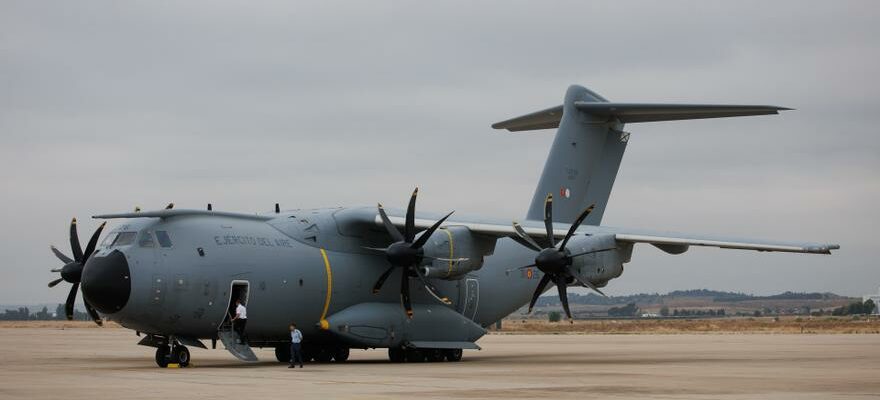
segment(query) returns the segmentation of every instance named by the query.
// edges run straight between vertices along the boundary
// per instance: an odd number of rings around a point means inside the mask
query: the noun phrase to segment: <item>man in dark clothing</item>
[[[295,368],[295,364],[298,363],[301,369],[303,367],[302,350],[302,344],[301,344],[303,337],[302,333],[296,327],[296,323],[292,323],[289,325],[289,329],[291,337],[291,346],[290,344],[291,355],[289,368]]]

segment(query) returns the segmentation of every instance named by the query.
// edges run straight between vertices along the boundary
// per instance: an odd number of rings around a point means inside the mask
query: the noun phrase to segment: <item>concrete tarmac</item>
[[[193,367],[182,369],[159,369],[153,362],[154,349],[136,345],[138,338],[130,331],[122,329],[55,329],[1,328],[0,333],[0,399],[62,398],[67,400],[103,398],[121,399],[192,398],[231,399],[334,399],[338,398],[381,399],[573,398],[780,399],[880,398],[880,335],[766,335],[760,334],[714,335],[489,335],[480,341],[483,351],[466,351],[461,363],[389,364],[385,350],[353,350],[349,363],[307,364],[305,368],[290,369],[274,361],[274,353],[268,349],[257,351],[262,362],[250,364],[238,362],[223,349],[211,350],[192,349]]]

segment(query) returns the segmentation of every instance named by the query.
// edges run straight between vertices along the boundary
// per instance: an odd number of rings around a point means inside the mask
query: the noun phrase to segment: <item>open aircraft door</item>
[[[223,320],[218,329],[218,337],[228,351],[242,361],[256,362],[258,359],[248,344],[241,341],[237,334],[232,328],[232,318],[235,316],[236,300],[240,299],[243,305],[247,306],[249,295],[249,282],[245,280],[233,280],[230,284],[229,296],[227,300],[227,309]]]

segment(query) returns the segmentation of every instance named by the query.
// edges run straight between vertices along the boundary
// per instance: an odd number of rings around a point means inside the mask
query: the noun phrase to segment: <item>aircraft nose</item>
[[[93,256],[88,259],[83,269],[81,279],[83,296],[98,311],[105,314],[112,314],[119,311],[126,305],[131,293],[130,272],[128,263],[124,254],[118,250],[115,250],[105,256]]]

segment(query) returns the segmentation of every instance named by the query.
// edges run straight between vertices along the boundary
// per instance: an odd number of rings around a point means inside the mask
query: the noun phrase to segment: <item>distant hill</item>
[[[848,299],[848,297],[830,293],[821,293],[815,292],[807,293],[787,291],[779,294],[767,296],[758,296],[735,292],[718,291],[705,289],[692,289],[690,290],[676,290],[666,294],[650,293],[643,293],[631,295],[603,297],[594,293],[583,295],[575,293],[569,293],[568,298],[570,304],[576,304],[606,306],[632,303],[641,304],[662,304],[675,299],[691,298],[698,299],[707,299],[714,302],[737,302],[759,300],[831,300]],[[539,307],[560,305],[559,299],[554,290],[552,294],[545,295],[539,298],[535,305]]]

